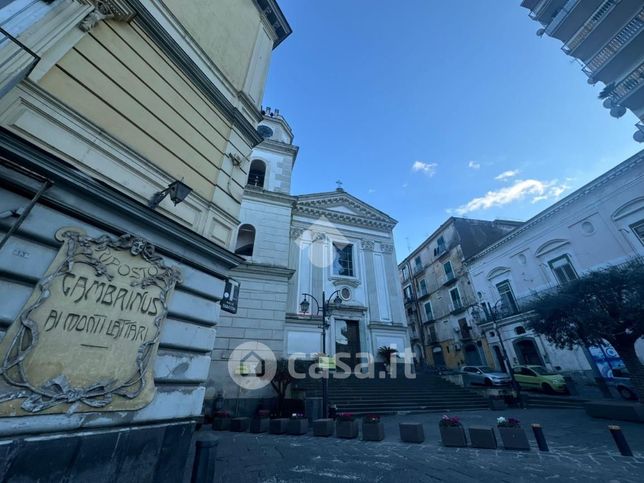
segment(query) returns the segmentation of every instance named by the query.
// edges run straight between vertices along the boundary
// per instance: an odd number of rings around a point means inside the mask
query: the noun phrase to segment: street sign
[[[335,370],[336,368],[336,362],[335,357],[324,356],[320,356],[319,359],[319,364],[318,364],[320,369]]]
[[[220,303],[222,310],[229,313],[236,314],[238,305],[239,294],[240,288],[240,283],[232,278],[227,278],[225,284],[225,288],[224,293],[222,299]]]

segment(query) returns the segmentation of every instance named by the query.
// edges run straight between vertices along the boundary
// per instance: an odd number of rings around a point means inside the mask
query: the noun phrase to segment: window
[[[417,272],[421,270],[422,270],[422,261],[420,256],[416,256],[414,260],[414,271]]]
[[[634,233],[639,239],[644,245],[644,220],[641,220],[630,226]]]
[[[450,280],[454,278],[454,274],[451,263],[450,261],[447,262],[443,264],[443,265],[447,280]]]
[[[240,226],[238,231],[237,244],[236,242],[235,254],[245,256],[252,256],[253,254],[255,238],[256,233],[255,229],[252,225],[248,224],[244,224]]]
[[[564,284],[569,282],[578,278],[576,273],[572,265],[568,256],[565,255],[550,261],[549,264],[559,283]]]
[[[247,186],[264,187],[265,176],[266,172],[266,165],[263,161],[259,160],[253,160],[250,167]]]
[[[419,281],[419,292],[420,296],[428,295],[426,282],[424,279]]]
[[[500,298],[503,303],[504,308],[511,314],[516,314],[518,311],[518,307],[514,296],[512,290],[509,280],[504,280],[496,285]]]
[[[437,245],[435,249],[434,250],[434,256],[438,256],[445,252],[446,250],[445,240],[444,240],[443,236],[439,236],[437,240]]]
[[[424,309],[426,316],[426,320],[429,321],[434,320],[433,313],[432,309],[431,302],[426,302],[424,305]]]
[[[353,259],[353,245],[349,244],[341,244],[333,243],[334,253],[334,262],[333,266],[335,275],[354,277]]]
[[[412,298],[412,289],[411,285],[409,285],[404,288],[404,294],[405,298],[411,300]]]
[[[402,269],[402,275],[403,281],[408,280],[409,278],[409,269],[405,264]]]
[[[321,352],[321,336],[319,332],[307,331],[300,331],[290,330],[287,335],[287,352],[290,356],[295,353],[303,353],[312,358],[314,354]]]
[[[462,303],[460,295],[458,288],[455,288],[449,291],[454,310],[462,308]]]

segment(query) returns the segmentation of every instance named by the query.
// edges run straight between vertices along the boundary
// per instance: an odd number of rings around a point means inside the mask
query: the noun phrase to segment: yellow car
[[[514,378],[522,389],[535,389],[540,390],[546,393],[568,393],[568,389],[564,377],[558,374],[548,371],[545,367],[537,365],[528,365],[526,366],[517,366],[513,368]]]

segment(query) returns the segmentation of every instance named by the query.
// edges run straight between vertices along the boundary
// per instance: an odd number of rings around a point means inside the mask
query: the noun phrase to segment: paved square
[[[367,442],[318,437],[218,432],[219,442],[215,482],[328,482],[337,481],[402,482],[447,481],[451,482],[496,481],[511,482],[551,480],[619,482],[644,482],[644,424],[619,422],[635,455],[632,459],[620,456],[607,429],[611,421],[590,419],[580,410],[517,409],[504,411],[483,411],[452,413],[460,417],[465,425],[495,425],[496,418],[502,415],[518,418],[527,431],[532,447],[531,452],[446,448],[441,445],[438,430],[439,413],[384,417],[386,436],[384,442]],[[399,441],[398,422],[416,421],[424,423],[426,439],[424,444],[407,444]],[[548,454],[539,452],[530,427],[530,423],[541,423],[551,450]]]

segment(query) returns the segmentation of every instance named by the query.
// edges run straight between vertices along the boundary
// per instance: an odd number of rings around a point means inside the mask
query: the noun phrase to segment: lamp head
[[[307,299],[306,297],[305,297],[300,304],[300,308],[302,313],[305,314],[307,313],[310,307],[310,303]]]
[[[168,193],[175,206],[179,203],[185,200],[188,195],[192,192],[191,188],[181,181],[174,181],[169,185],[168,189]]]

